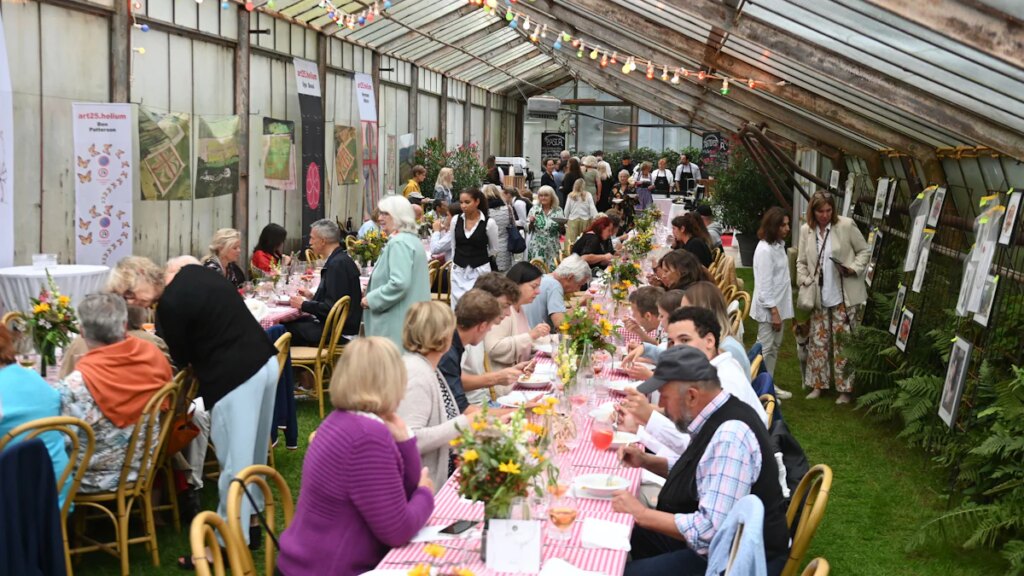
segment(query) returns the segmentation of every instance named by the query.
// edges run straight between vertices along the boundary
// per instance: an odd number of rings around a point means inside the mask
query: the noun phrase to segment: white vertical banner
[[[0,267],[12,266],[14,262],[14,189],[13,183],[14,147],[13,103],[11,79],[3,23],[0,19]]]
[[[377,122],[378,118],[373,80],[371,75],[364,73],[356,73],[354,76],[354,87],[361,121],[366,122]]]
[[[133,129],[131,104],[73,103],[74,161],[76,200],[75,239],[77,263],[111,265],[132,253],[133,231],[132,226],[133,154],[132,143]]]

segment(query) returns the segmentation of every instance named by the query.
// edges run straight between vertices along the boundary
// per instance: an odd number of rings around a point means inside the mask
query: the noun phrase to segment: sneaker
[[[806,396],[806,399],[815,399],[820,397],[821,395],[821,389],[815,389]]]
[[[846,393],[840,394],[835,403],[839,405],[852,403],[852,398],[850,394]]]
[[[776,398],[782,400],[786,400],[792,398],[792,393],[785,390],[781,388],[776,386],[775,389],[775,394]]]
[[[296,445],[292,446],[290,445],[286,445],[286,449],[290,451],[298,450],[299,447]]]

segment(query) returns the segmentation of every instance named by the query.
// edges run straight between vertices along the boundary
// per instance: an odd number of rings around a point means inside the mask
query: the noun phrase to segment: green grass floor
[[[787,334],[776,370],[776,382],[795,396],[780,407],[790,428],[803,447],[811,464],[826,463],[833,468],[834,479],[826,516],[811,545],[807,559],[823,555],[832,565],[832,575],[959,576],[1002,574],[1002,563],[993,552],[965,551],[938,543],[909,553],[907,546],[922,525],[946,509],[942,492],[945,479],[924,453],[910,449],[896,437],[897,428],[871,419],[853,407],[834,405],[834,396],[808,401],[801,392],[799,364],[791,334]],[[159,529],[161,568],[153,567],[144,546],[131,547],[131,574],[145,575],[175,572],[176,556],[189,553],[187,531],[177,535],[170,526]],[[306,439],[319,421],[316,406],[311,402],[299,402],[300,450],[286,451],[282,442],[276,450],[277,468],[289,482],[294,496],[298,495]],[[81,576],[118,575],[117,560],[100,552],[84,557],[74,571]],[[204,490],[204,503],[212,510],[216,505],[216,484],[208,483]],[[749,348],[756,338],[756,323],[747,320],[745,341]],[[749,268],[737,271],[751,289],[753,282]]]

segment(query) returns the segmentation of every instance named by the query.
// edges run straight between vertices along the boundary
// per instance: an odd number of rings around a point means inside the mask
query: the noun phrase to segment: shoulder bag
[[[516,221],[514,212],[511,207],[506,205],[509,215],[509,222],[507,226],[507,248],[510,253],[515,254],[519,254],[526,251],[526,242],[516,225]]]
[[[821,307],[821,271],[824,255],[824,251],[829,236],[831,232],[831,227],[826,233],[825,240],[823,241],[818,253],[814,274],[814,281],[808,285],[801,285],[799,288],[796,305],[798,309],[805,311],[811,311]],[[810,232],[816,236],[817,232],[812,228]]]

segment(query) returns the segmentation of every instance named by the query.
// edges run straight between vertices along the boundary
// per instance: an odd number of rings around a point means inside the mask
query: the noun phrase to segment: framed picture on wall
[[[883,217],[889,188],[889,179],[885,178],[880,178],[876,190],[876,196],[873,211],[872,218],[879,219]]]
[[[955,423],[961,398],[964,390],[972,348],[972,344],[958,337],[954,340],[938,412],[940,417],[951,429]]]
[[[1011,188],[1011,194],[1008,202],[998,243],[1002,245],[1008,245],[1011,241],[1015,230],[1018,213],[1020,208],[1022,192],[1012,192]]]
[[[933,228],[937,226],[942,210],[946,189],[945,187],[938,187],[932,196],[931,205],[927,225]]]
[[[890,183],[890,188],[887,199],[885,207],[884,215],[887,219],[890,214],[893,203],[898,191],[898,180],[894,178]]]
[[[905,352],[908,343],[914,317],[914,313],[908,309],[903,310],[896,335],[896,347],[900,350]]]
[[[974,315],[973,319],[983,326],[987,326],[998,288],[999,275],[988,275],[986,278],[978,311]]]
[[[906,287],[901,283],[899,286],[897,293],[889,327],[889,333],[895,335],[898,328],[902,310],[904,306],[907,291]]]

